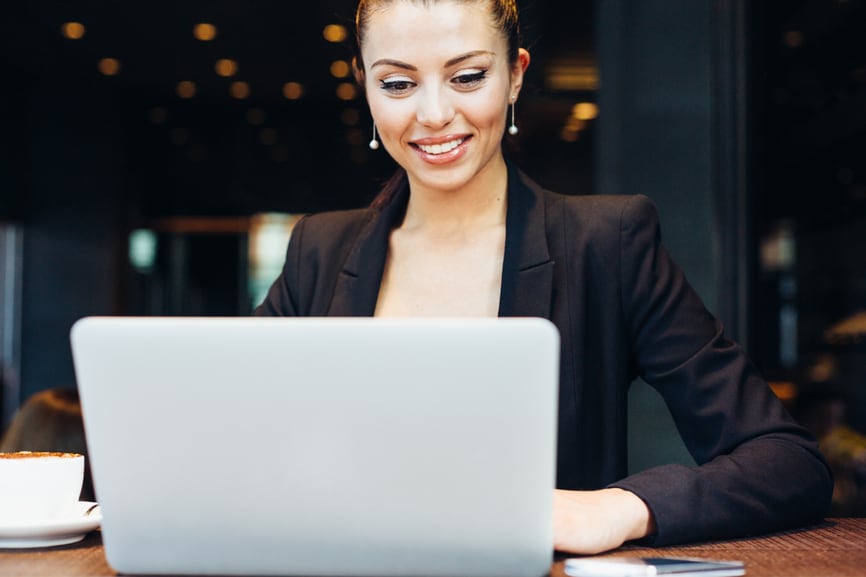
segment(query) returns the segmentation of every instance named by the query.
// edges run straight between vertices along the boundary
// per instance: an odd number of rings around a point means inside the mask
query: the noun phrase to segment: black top
[[[544,190],[509,165],[508,206],[499,316],[538,316],[550,319],[558,326],[562,342],[558,434],[557,486],[566,489],[592,489],[615,486],[631,490],[651,508],[659,531],[652,541],[655,545],[749,535],[820,521],[830,505],[833,480],[812,436],[792,419],[740,348],[723,334],[722,324],[709,313],[661,242],[657,212],[649,198],[639,195],[564,196]],[[383,274],[390,230],[402,219],[409,193],[405,185],[384,208],[337,211],[305,217],[294,228],[284,269],[255,315],[372,316]],[[685,444],[699,466],[663,465],[627,477],[627,393],[630,383],[639,376],[663,395]]]

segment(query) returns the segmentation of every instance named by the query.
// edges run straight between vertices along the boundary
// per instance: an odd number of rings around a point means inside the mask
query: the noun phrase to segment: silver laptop
[[[96,494],[103,513],[102,534],[107,560],[117,572],[135,574],[535,577],[548,573],[552,559],[552,501],[559,364],[559,336],[553,324],[541,319],[489,319],[389,320],[366,318],[90,317],[76,322],[70,335]]]

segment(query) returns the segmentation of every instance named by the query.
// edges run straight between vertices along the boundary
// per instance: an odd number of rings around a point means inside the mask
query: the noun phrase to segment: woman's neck
[[[469,185],[456,189],[436,189],[413,183],[413,179],[409,176],[410,195],[405,216],[400,228],[407,230],[415,230],[439,236],[450,236],[501,225],[504,225],[506,214],[507,168],[503,160],[499,164],[480,174]]]

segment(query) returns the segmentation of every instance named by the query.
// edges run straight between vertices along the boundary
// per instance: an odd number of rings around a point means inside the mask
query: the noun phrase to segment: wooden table
[[[626,546],[611,553],[617,555],[669,555],[739,560],[745,561],[747,577],[866,577],[866,518],[839,518],[805,529],[774,534],[762,537],[727,541],[698,543],[693,545],[650,549]],[[47,577],[106,577],[118,575],[106,563],[99,531],[90,534],[82,541],[73,545],[42,549],[14,549],[0,550],[0,577]],[[558,558],[551,568],[551,577],[565,577],[562,560]]]
[[[610,553],[614,555],[681,556],[745,561],[746,577],[866,577],[866,518],[839,518],[805,529],[789,531],[760,537],[725,541],[699,543],[674,547],[652,548],[624,547]],[[560,560],[553,565],[550,577],[567,577],[564,572],[564,562]]]

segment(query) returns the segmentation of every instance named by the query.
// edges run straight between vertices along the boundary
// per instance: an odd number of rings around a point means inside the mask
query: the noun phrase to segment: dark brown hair
[[[388,5],[398,1],[409,1],[429,6],[439,2],[478,3],[483,3],[488,6],[494,24],[499,28],[507,42],[509,63],[513,66],[517,62],[521,39],[519,24],[519,15],[516,0],[359,0],[356,11],[355,20],[355,31],[357,50],[355,61],[356,73],[360,82],[364,74],[361,50],[371,14],[376,11],[377,7]]]

